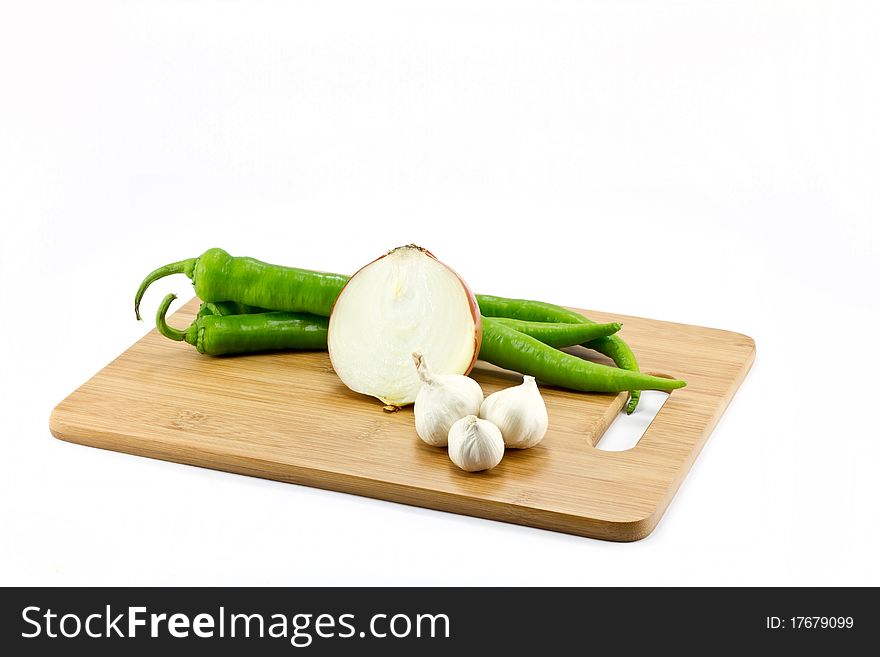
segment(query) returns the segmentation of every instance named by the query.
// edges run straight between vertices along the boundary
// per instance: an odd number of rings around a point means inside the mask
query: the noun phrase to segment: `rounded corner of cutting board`
[[[756,342],[754,338],[744,333],[722,329],[709,329],[724,336],[725,340],[731,347],[741,349],[746,355],[746,360],[753,360],[756,353]]]
[[[634,542],[642,540],[648,537],[655,529],[659,523],[663,511],[658,509],[646,516],[630,520],[613,521],[610,523],[613,534],[611,540],[619,542]]]
[[[48,425],[50,434],[56,439],[70,442],[69,431],[69,427],[63,419],[64,411],[62,402],[54,407],[50,413]]]
[[[738,345],[744,348],[753,359],[757,349],[755,339],[752,337],[743,333],[735,332],[728,332],[731,337],[736,339]]]

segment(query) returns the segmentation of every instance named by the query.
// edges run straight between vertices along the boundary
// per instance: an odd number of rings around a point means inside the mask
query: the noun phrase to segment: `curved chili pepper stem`
[[[143,281],[137,291],[135,298],[135,312],[137,320],[141,320],[141,316],[139,310],[139,305],[146,290],[152,283],[161,278],[174,274],[182,273],[192,279],[194,269],[198,258],[191,258],[166,265],[155,270],[148,275]]]
[[[169,326],[166,322],[165,316],[172,302],[176,299],[176,295],[172,294],[168,294],[161,302],[157,311],[156,318],[156,327],[160,334],[175,341],[184,341],[187,335],[186,331],[182,331]]]

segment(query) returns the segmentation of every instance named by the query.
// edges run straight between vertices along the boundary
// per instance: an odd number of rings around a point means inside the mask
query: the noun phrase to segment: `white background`
[[[880,584],[880,444],[876,408],[880,193],[880,54],[877,3],[792,1],[410,2],[2,2],[0,14],[0,308],[2,443],[0,486],[0,584]],[[349,272],[394,245],[421,242],[461,272],[475,289],[744,332],[758,341],[756,364],[654,534],[640,543],[614,544],[100,451],[53,440],[46,425],[52,407],[150,328],[132,318],[132,292],[147,270],[215,246],[282,264]],[[144,300],[148,317],[166,290],[191,295],[180,276]]]

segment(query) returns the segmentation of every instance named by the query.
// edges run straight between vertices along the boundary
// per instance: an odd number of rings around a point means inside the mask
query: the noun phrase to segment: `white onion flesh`
[[[463,280],[452,270],[423,249],[411,245],[397,248],[361,269],[350,279],[337,299],[329,320],[328,349],[332,365],[340,379],[353,391],[376,397],[386,404],[401,406],[414,402],[420,387],[420,381],[412,359],[413,352],[422,352],[436,374],[468,374],[479,352],[481,333],[480,317],[475,298]]]

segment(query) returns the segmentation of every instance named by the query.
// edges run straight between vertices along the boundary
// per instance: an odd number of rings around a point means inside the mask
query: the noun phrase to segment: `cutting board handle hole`
[[[639,404],[635,412],[629,416],[622,412],[617,415],[596,445],[596,448],[605,451],[624,451],[634,448],[638,443],[670,396],[667,392],[647,390],[642,392]]]

